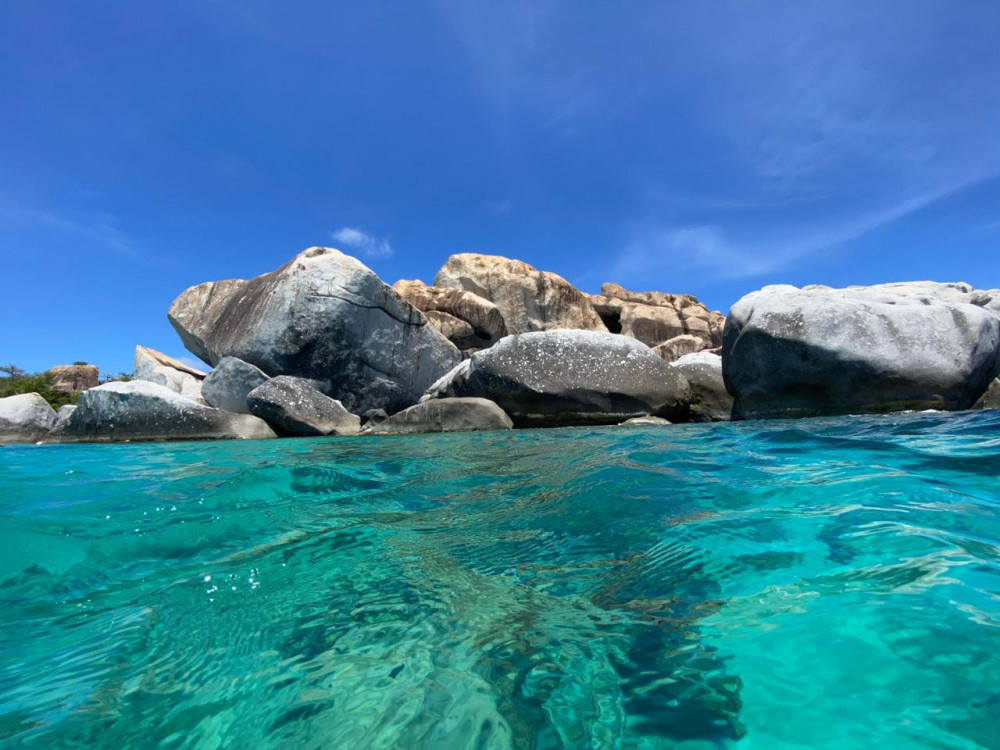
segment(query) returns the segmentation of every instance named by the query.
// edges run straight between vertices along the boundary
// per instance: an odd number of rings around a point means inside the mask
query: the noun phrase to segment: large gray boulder
[[[250,392],[268,380],[268,376],[260,369],[235,357],[223,357],[216,366],[206,377],[201,387],[202,396],[208,405],[235,413],[250,414],[247,403],[247,397]]]
[[[130,440],[225,439],[273,438],[276,434],[264,421],[251,415],[235,414],[199,404],[164,386],[141,380],[113,382],[87,390],[80,395],[77,407],[63,426],[59,438],[65,441],[82,442],[98,442]]]
[[[0,398],[0,443],[34,442],[46,436],[57,423],[56,411],[37,393],[26,393]]]
[[[288,376],[278,376],[266,381],[248,394],[247,403],[251,413],[267,421],[281,434],[300,436],[345,435],[357,434],[360,429],[360,418],[347,410],[340,402],[321,393],[304,380]]]
[[[1000,378],[993,381],[980,399],[974,404],[973,408],[978,409],[1000,409]]]
[[[511,420],[498,405],[491,401],[481,398],[444,398],[429,400],[408,408],[382,421],[365,428],[365,434],[401,434],[441,432],[482,431],[511,429],[513,425]]]
[[[194,401],[202,402],[201,386],[206,374],[158,351],[141,345],[135,348],[133,378],[161,385]]]
[[[723,373],[727,389],[735,396],[733,418],[762,418],[893,411],[912,409],[967,409],[977,401],[1000,370],[1000,321],[997,317],[998,299],[996,292],[979,292],[964,284],[912,283],[847,288],[771,286],[743,297],[731,310],[725,326],[723,348]]]
[[[435,287],[467,291],[494,304],[502,316],[506,333],[511,334],[567,328],[597,331],[607,330],[586,295],[557,274],[539,271],[527,263],[499,256],[464,253],[450,256],[435,278]]]
[[[670,364],[671,368],[683,375],[688,382],[691,391],[690,410],[690,421],[699,422],[729,421],[732,412],[733,398],[726,389],[723,377],[721,356],[706,350],[681,356]]]
[[[423,314],[403,300],[361,262],[334,249],[313,246],[277,270],[249,280],[209,282],[187,289],[173,303],[167,316],[189,350],[213,366],[229,355],[254,365],[269,375],[290,375],[333,382],[333,396],[354,413],[377,407],[395,412],[416,402],[423,391],[462,359],[460,352],[429,323]]]
[[[628,418],[650,414],[678,421],[685,420],[690,392],[686,381],[648,347],[636,340],[614,334],[571,330],[557,330],[506,337],[489,349],[477,352],[430,388],[424,399],[452,397],[479,397],[494,401],[509,415],[516,426],[546,426],[596,424],[617,424]]]

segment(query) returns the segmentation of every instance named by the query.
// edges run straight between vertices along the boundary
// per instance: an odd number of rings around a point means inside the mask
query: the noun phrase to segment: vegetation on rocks
[[[55,378],[50,372],[36,373],[29,373],[15,365],[0,366],[0,398],[29,393],[38,393],[55,409],[68,404],[75,404],[79,394],[63,392],[55,387]]]

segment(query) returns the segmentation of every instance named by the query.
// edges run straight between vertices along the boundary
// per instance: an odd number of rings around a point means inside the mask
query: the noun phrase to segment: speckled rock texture
[[[295,436],[345,435],[357,434],[360,429],[360,418],[347,410],[340,402],[321,393],[304,380],[289,376],[279,376],[266,381],[248,394],[247,403],[251,413],[265,420],[280,434]]]
[[[596,424],[617,424],[628,418],[650,414],[678,421],[685,420],[690,392],[686,381],[648,347],[633,339],[613,334],[573,330],[558,330],[523,334],[505,338],[489,349],[477,352],[430,388],[424,399],[448,397],[482,397],[496,402],[518,427]]]
[[[670,363],[670,367],[685,377],[691,390],[690,407],[690,420],[696,422],[730,421],[734,398],[726,391],[722,371],[722,359],[720,355],[706,351],[700,351],[682,356]]]
[[[69,416],[57,438],[64,441],[93,442],[132,440],[218,439],[237,439],[274,438],[276,433],[262,420],[250,415],[234,414],[197,403],[164,386],[141,380],[114,382],[93,388],[81,394],[76,410]]]
[[[665,348],[661,356],[669,360],[677,349],[677,355],[721,346],[724,317],[718,311],[709,311],[695,296],[657,292],[633,292],[613,283],[604,283],[602,287],[602,294],[590,296],[590,301],[609,331],[635,338],[652,347],[663,345],[667,342],[674,341],[673,347]],[[682,341],[681,336],[691,337]]]
[[[203,402],[201,391],[202,383],[206,376],[204,372],[191,367],[159,351],[143,346],[135,346],[133,379],[147,381],[163,386],[192,400]]]
[[[770,286],[743,297],[731,310],[725,326],[723,349],[723,374],[728,391],[735,396],[733,418],[763,418],[883,412],[911,409],[967,409],[977,401],[1000,370],[1000,296],[996,291],[984,292],[963,284],[916,282],[849,288]]]
[[[415,403],[425,389],[462,359],[458,349],[427,322],[425,315],[402,299],[361,262],[332,248],[311,247],[277,270],[249,280],[231,280],[205,283],[185,290],[173,303],[167,316],[189,350],[214,366],[225,356],[233,356],[254,365],[270,375],[291,375],[333,382],[332,395],[353,413],[379,407],[393,412]]]
[[[498,405],[491,401],[481,398],[444,398],[428,400],[395,414],[383,421],[365,428],[365,434],[404,434],[438,432],[457,432],[503,430],[513,428],[513,422]]]
[[[418,280],[400,280],[393,285],[393,289],[406,301],[424,313],[428,319],[440,332],[460,349],[466,351],[487,348],[508,334],[502,313],[496,305],[474,293],[460,289],[429,286]]]
[[[468,291],[496,305],[502,315],[508,335],[565,328],[596,331],[607,330],[590,303],[587,295],[578,290],[557,274],[539,271],[526,263],[499,256],[465,253],[451,256],[435,277],[435,286]]]
[[[246,399],[250,392],[268,380],[268,376],[258,368],[235,357],[223,357],[216,366],[206,377],[201,388],[202,396],[208,405],[235,413],[250,414]]]
[[[57,413],[38,393],[27,393],[0,398],[0,444],[36,441],[45,437],[57,422]]]

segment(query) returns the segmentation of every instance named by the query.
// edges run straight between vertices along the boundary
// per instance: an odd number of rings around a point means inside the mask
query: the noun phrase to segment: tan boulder
[[[54,376],[53,387],[65,393],[81,392],[97,386],[99,372],[97,366],[86,364],[84,365],[60,365],[52,368],[48,371]]]
[[[418,280],[399,280],[393,286],[393,290],[407,302],[424,313],[433,326],[460,349],[465,350],[486,348],[508,334],[503,315],[494,303],[472,292],[459,289],[430,286]]]
[[[508,334],[512,334],[559,329],[576,329],[602,332],[607,330],[586,295],[557,274],[540,271],[526,263],[499,256],[464,253],[451,256],[436,276],[435,286],[468,291],[495,304],[502,314]]]
[[[720,347],[725,318],[718,311],[709,311],[695,296],[657,292],[632,292],[614,283],[604,283],[602,287],[602,294],[589,296],[592,305],[610,331],[635,338],[654,348],[678,336],[689,335],[702,339],[703,345],[699,349]]]
[[[689,334],[681,334],[653,347],[653,350],[667,362],[673,362],[683,356],[701,351],[705,349],[705,342],[701,337]]]

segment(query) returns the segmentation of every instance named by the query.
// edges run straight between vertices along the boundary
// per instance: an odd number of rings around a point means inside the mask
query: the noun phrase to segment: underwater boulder
[[[968,409],[981,397],[1000,369],[1000,296],[994,292],[980,292],[964,284],[914,282],[849,288],[769,286],[745,296],[734,305],[725,325],[722,361],[725,385],[735,398],[733,418],[770,418],[931,409],[950,410]]]
[[[415,403],[427,387],[461,360],[461,353],[415,308],[406,302],[360,261],[331,248],[310,247],[277,270],[252,279],[209,282],[187,289],[173,303],[167,316],[189,350],[213,366],[229,355],[254,365],[270,376],[287,375],[333,382],[333,396],[354,413],[377,407],[393,412]]]

